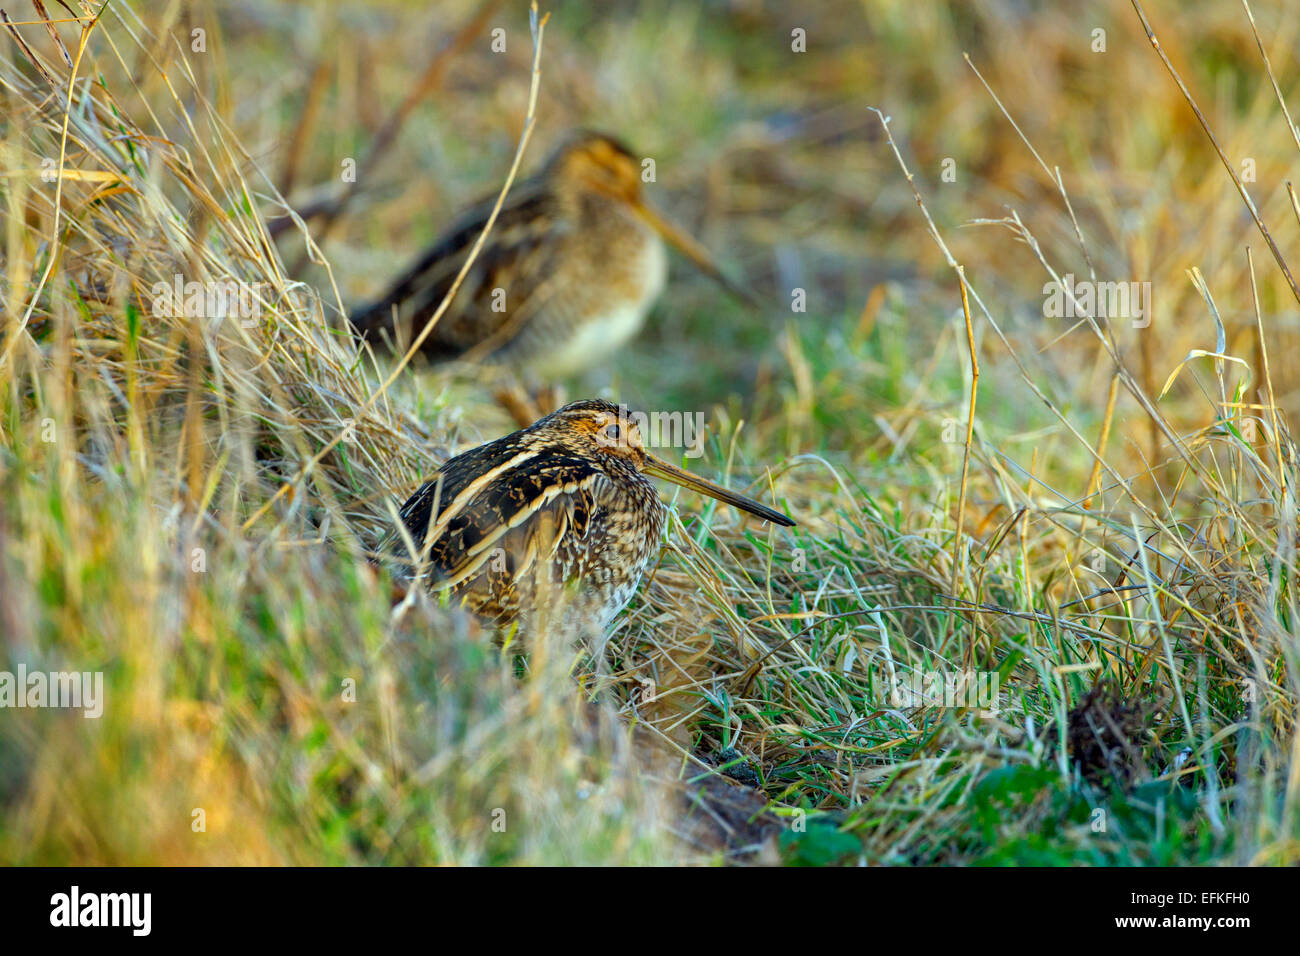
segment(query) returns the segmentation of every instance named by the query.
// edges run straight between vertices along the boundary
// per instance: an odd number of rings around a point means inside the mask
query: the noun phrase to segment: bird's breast
[[[553,307],[565,321],[555,323],[564,330],[553,342],[551,348],[540,350],[531,365],[543,377],[563,377],[602,363],[630,341],[642,328],[646,315],[665,286],[668,268],[666,249],[660,238],[639,221],[622,224],[622,232],[609,242],[592,247],[585,277],[577,278],[568,301],[555,300]]]

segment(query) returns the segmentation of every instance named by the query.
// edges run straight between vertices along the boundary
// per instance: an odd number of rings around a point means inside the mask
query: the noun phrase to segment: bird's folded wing
[[[435,587],[456,587],[484,572],[515,581],[543,566],[553,566],[562,544],[585,541],[592,528],[592,518],[608,478],[589,462],[577,457],[520,454],[466,482],[457,475],[442,475],[417,492],[403,509],[402,517],[412,541],[427,556],[414,564],[426,566]]]
[[[548,280],[562,229],[546,194],[527,186],[504,207],[459,291],[421,349],[434,357],[452,358],[496,338],[504,340],[539,308],[548,291]],[[493,203],[483,203],[473,208],[375,302],[353,314],[351,321],[356,331],[377,345],[385,339],[409,343],[424,327],[443,300],[487,222]],[[400,336],[395,328],[394,315],[401,328]]]

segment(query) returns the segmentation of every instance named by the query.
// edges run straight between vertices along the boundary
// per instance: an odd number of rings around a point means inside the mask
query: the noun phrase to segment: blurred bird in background
[[[711,255],[700,244],[653,209],[642,196],[641,162],[625,145],[603,133],[582,131],[570,134],[535,175],[512,189],[484,246],[452,303],[420,347],[429,360],[486,361],[507,366],[531,381],[548,384],[604,362],[636,335],[665,282],[667,267],[664,239],[735,296],[752,303],[752,298],[723,275]],[[473,205],[384,295],[351,316],[352,327],[367,341],[404,350],[418,336],[440,305],[490,215],[495,198]]]

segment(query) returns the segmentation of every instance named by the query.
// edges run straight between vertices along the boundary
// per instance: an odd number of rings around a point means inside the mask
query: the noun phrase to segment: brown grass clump
[[[1099,685],[1088,692],[1084,699],[1067,714],[1066,739],[1067,751],[1072,764],[1077,765],[1084,778],[1095,783],[1114,782],[1125,787],[1152,776],[1145,754],[1146,747],[1152,734],[1151,721],[1158,711],[1156,703],[1148,700],[1125,700],[1116,688]]]

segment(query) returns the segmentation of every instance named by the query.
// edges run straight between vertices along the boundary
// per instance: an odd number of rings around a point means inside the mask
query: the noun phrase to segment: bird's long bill
[[[734,296],[754,307],[759,305],[753,296],[730,280],[724,275],[707,249],[686,232],[675,225],[647,203],[637,200],[633,204],[635,210],[656,233],[685,256],[703,273],[711,278]]]
[[[661,459],[647,453],[647,462],[643,469],[646,473],[711,497],[781,526],[792,527],[796,523],[782,513],[744,496],[692,474]]]

